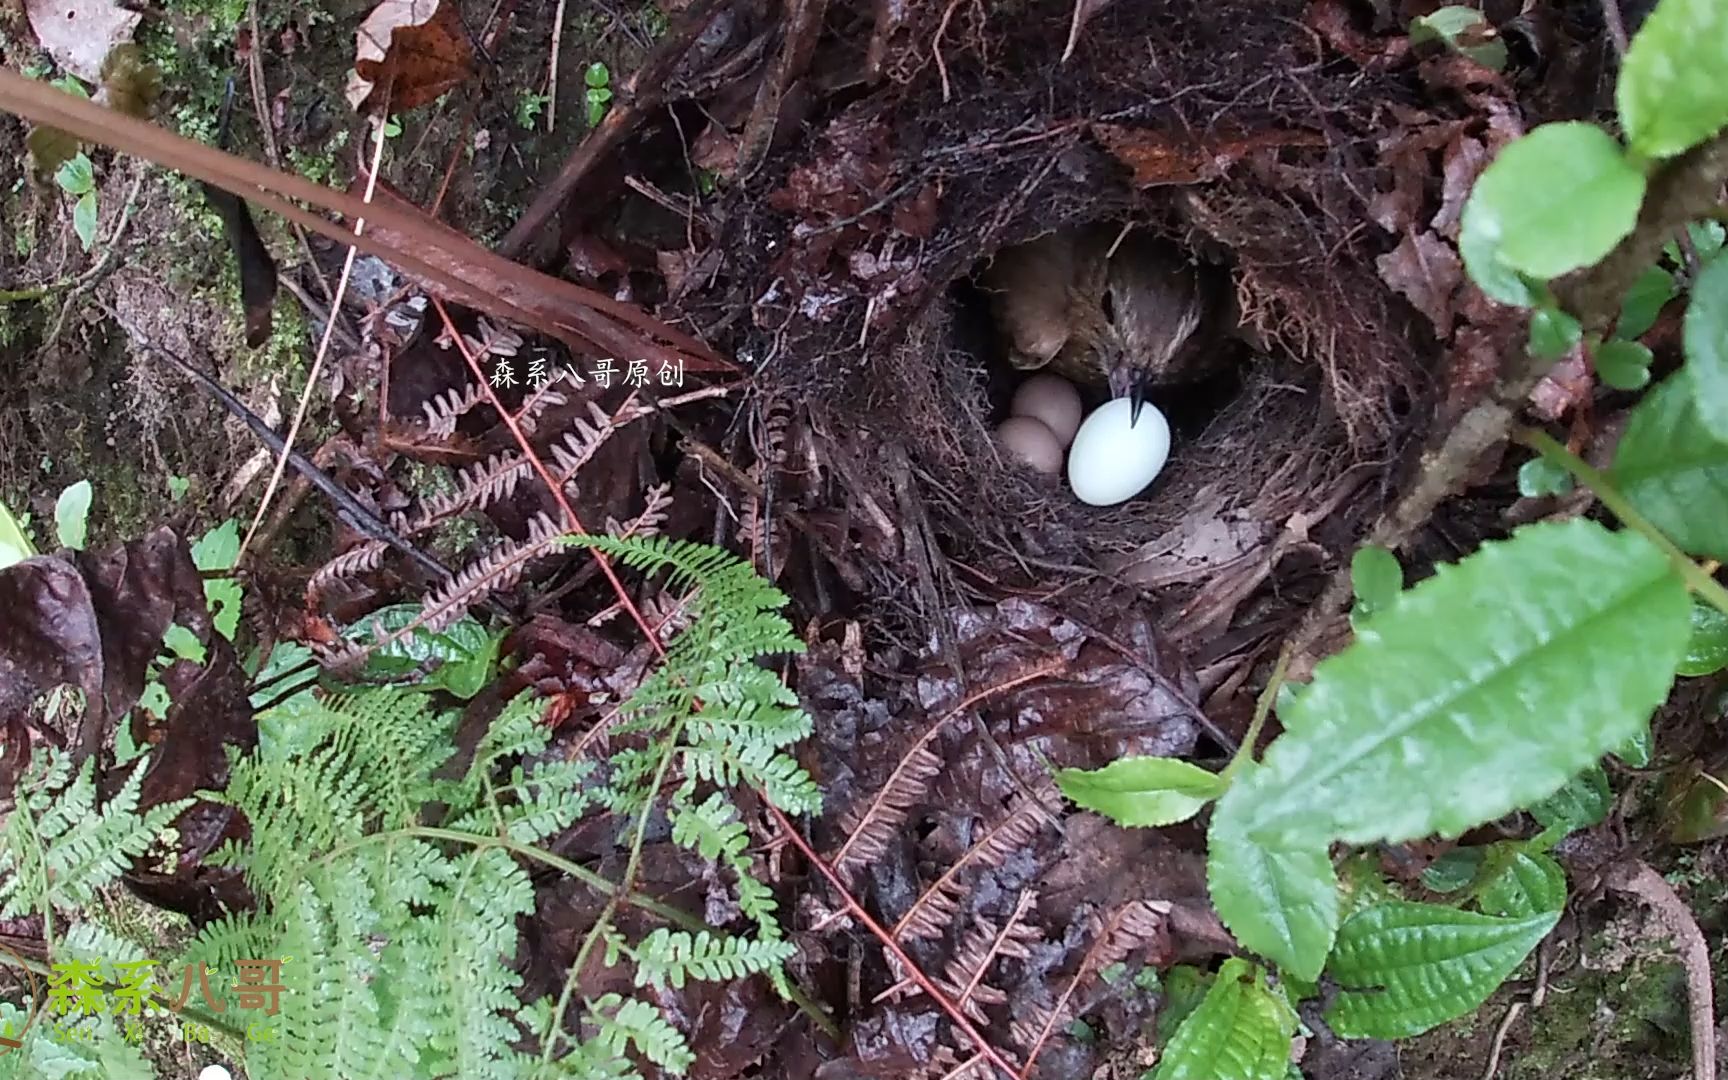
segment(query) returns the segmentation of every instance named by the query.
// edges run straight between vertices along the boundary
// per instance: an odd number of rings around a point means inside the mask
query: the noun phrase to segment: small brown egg
[[[1056,436],[1061,447],[1066,448],[1073,440],[1082,420],[1082,402],[1078,392],[1071,383],[1060,377],[1048,374],[1035,374],[1023,382],[1014,394],[1010,407],[1011,416],[1038,419]]]
[[[1062,469],[1063,449],[1055,434],[1042,422],[1031,417],[1013,416],[997,427],[997,435],[1009,450],[1036,471],[1051,475],[1058,474]]]

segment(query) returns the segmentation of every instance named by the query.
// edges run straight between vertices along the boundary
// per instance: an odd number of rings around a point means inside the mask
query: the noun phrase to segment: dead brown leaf
[[[1433,325],[1437,335],[1443,339],[1450,336],[1453,320],[1453,297],[1462,280],[1461,262],[1452,247],[1432,232],[1426,230],[1420,233],[1408,232],[1396,250],[1376,259],[1376,266],[1382,279],[1426,316]]]
[[[61,67],[86,82],[96,83],[101,80],[103,62],[114,45],[130,41],[141,19],[139,12],[128,10],[111,0],[25,0],[25,11],[41,45]]]
[[[431,101],[473,76],[473,50],[455,5],[435,0],[383,0],[361,25],[356,35],[356,61],[345,95],[356,111],[405,111]]]
[[[1325,137],[1317,132],[1295,129],[1274,129],[1209,136],[1203,139],[1186,134],[1100,123],[1090,128],[1103,146],[1132,171],[1134,184],[1141,188],[1173,184],[1189,184],[1217,178],[1238,162],[1256,152],[1286,148],[1325,146]]]

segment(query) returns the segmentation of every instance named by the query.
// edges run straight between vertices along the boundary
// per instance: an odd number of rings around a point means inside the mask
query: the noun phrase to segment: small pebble
[[[1049,374],[1035,374],[1023,382],[1015,392],[1010,407],[1010,415],[1038,419],[1055,434],[1061,446],[1065,448],[1071,443],[1080,425],[1083,411],[1080,395],[1073,385],[1061,377]]]
[[[1061,473],[1063,459],[1063,448],[1057,436],[1041,421],[1029,417],[1013,416],[997,427],[997,435],[1009,450],[1036,471],[1049,475]]]

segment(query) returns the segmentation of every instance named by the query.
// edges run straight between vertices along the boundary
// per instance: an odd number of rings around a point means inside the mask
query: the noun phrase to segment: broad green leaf
[[[1605,819],[1612,806],[1613,796],[1606,774],[1598,764],[1592,764],[1548,798],[1530,807],[1531,815],[1546,828],[1560,828],[1568,832],[1593,826]]]
[[[1327,971],[1344,989],[1325,1016],[1335,1033],[1346,1038],[1398,1039],[1413,1036],[1475,1010],[1528,955],[1559,919],[1557,912],[1510,920],[1431,904],[1395,902],[1362,911],[1342,925]]]
[[[23,528],[5,505],[0,502],[0,570],[37,554],[36,550]]]
[[[1691,633],[1684,656],[1678,668],[1678,674],[1693,677],[1709,675],[1728,667],[1728,617],[1708,603],[1694,600],[1691,613]]]
[[[1500,259],[1499,251],[1498,219],[1491,215],[1465,214],[1459,239],[1459,250],[1464,259],[1470,278],[1486,295],[1504,304],[1528,308],[1538,307],[1543,297],[1527,278]]]
[[[1728,441],[1728,260],[1717,260],[1702,271],[1693,286],[1683,322],[1683,342],[1686,359],[1681,376],[1693,386],[1692,398],[1703,425],[1718,439]]]
[[[1467,202],[1462,219],[1462,232],[1481,245],[1476,254],[1491,254],[1506,267],[1540,280],[1548,280],[1600,261],[1634,227],[1647,184],[1643,173],[1625,157],[1618,143],[1597,125],[1581,122],[1547,123],[1506,147],[1479,178]],[[1463,250],[1473,279],[1483,283],[1468,247]]]
[[[1647,724],[1636,735],[1614,751],[1614,756],[1618,758],[1625,764],[1633,768],[1643,768],[1649,765],[1653,755],[1652,734]]]
[[[1519,469],[1517,483],[1519,493],[1523,496],[1532,498],[1565,494],[1573,489],[1573,479],[1564,468],[1538,456],[1524,463]]]
[[[1564,356],[1579,344],[1582,339],[1582,326],[1577,319],[1549,303],[1543,303],[1533,314],[1530,321],[1527,348],[1532,355],[1545,359],[1558,359]]]
[[[95,184],[92,163],[86,155],[79,153],[62,165],[55,173],[55,180],[58,186],[69,195],[76,197],[86,194],[94,190]]]
[[[609,71],[607,65],[601,62],[593,62],[585,71],[584,80],[587,87],[597,89],[606,88],[609,84]]]
[[[1567,891],[1564,871],[1551,856],[1538,852],[1526,852],[1515,844],[1495,844],[1489,856],[1489,869],[1478,895],[1478,902],[1485,913],[1496,916],[1520,919],[1546,914],[1558,914],[1565,906]]]
[[[1208,838],[1208,885],[1213,904],[1222,920],[1243,946],[1266,957],[1303,979],[1316,979],[1323,966],[1339,921],[1338,883],[1325,840],[1300,838],[1259,840],[1248,836],[1241,826],[1242,800],[1235,798],[1242,789],[1240,778],[1216,807]]]
[[[1459,847],[1446,852],[1423,870],[1422,879],[1424,886],[1436,893],[1445,894],[1459,891],[1471,884],[1483,864],[1486,849],[1479,847]]]
[[[1225,820],[1241,835],[1278,848],[1281,836],[1309,842],[1288,845],[1309,852],[1331,840],[1400,842],[1437,833],[1450,836],[1550,796],[1573,776],[1634,735],[1666,696],[1689,631],[1688,595],[1662,553],[1643,537],[1581,520],[1525,526],[1509,540],[1490,543],[1403,593],[1398,603],[1358,633],[1351,647],[1319,664],[1309,685],[1281,715],[1287,731],[1268,748],[1261,766],[1239,779],[1219,804],[1213,832]]]
[[[1220,776],[1192,764],[1172,758],[1139,756],[1121,758],[1097,770],[1063,769],[1056,772],[1056,781],[1064,795],[1081,807],[1106,815],[1123,826],[1157,827],[1173,824],[1190,818],[1226,789]]]
[[[73,207],[73,228],[84,251],[90,251],[95,243],[99,217],[98,201],[95,192],[91,191],[79,196]]]
[[[1164,975],[1164,992],[1157,1019],[1157,1036],[1160,1044],[1168,1044],[1179,1026],[1201,1003],[1215,980],[1214,974],[1193,965],[1179,964]]]
[[[238,557],[241,542],[238,520],[229,519],[218,526],[208,531],[193,544],[191,553],[195,566],[201,571],[232,570]],[[243,602],[243,593],[238,583],[230,578],[206,578],[202,584],[215,629],[231,642],[237,630]]]
[[[163,635],[163,644],[178,658],[188,660],[196,664],[203,664],[208,656],[206,648],[193,631],[177,623],[172,623]]]
[[[138,706],[153,715],[159,720],[165,718],[168,709],[172,703],[167,689],[158,681],[150,681],[145,686],[138,700]]]
[[[1630,391],[1643,388],[1650,381],[1651,350],[1638,342],[1616,339],[1604,343],[1596,350],[1594,361],[1597,375],[1604,384],[1615,389]]]
[[[192,545],[190,553],[197,569],[205,571],[225,570],[232,569],[239,553],[240,545],[239,522],[235,519],[228,519],[218,526],[206,532]]]
[[[1356,609],[1365,619],[1391,605],[1403,588],[1403,571],[1395,555],[1383,547],[1368,545],[1361,548],[1353,555],[1351,563],[1351,580],[1356,599]]]
[[[470,699],[489,682],[502,636],[489,634],[478,621],[468,615],[440,633],[420,627],[372,652],[364,672],[374,677],[393,677],[429,670],[420,687],[426,689],[443,688],[464,699]],[[366,616],[349,629],[348,636],[362,644],[383,640],[413,623],[421,613],[421,604],[390,605]]]
[[[1654,325],[1663,307],[1679,293],[1672,274],[1657,265],[1646,269],[1635,281],[1626,294],[1615,328],[1616,337],[1635,341]]]
[[[1700,418],[1693,385],[1682,376],[1671,376],[1652,389],[1635,407],[1616,451],[1613,476],[1623,495],[1664,534],[1689,553],[1728,560],[1728,442],[1717,439]]]
[[[56,501],[55,510],[56,533],[60,546],[81,551],[85,546],[88,534],[88,518],[93,498],[93,490],[89,480],[80,480],[64,489]]]
[[[1728,66],[1728,7],[1719,0],[1662,0],[1639,28],[1623,60],[1615,97],[1622,126],[1633,149],[1651,158],[1675,156],[1711,137],[1728,122],[1728,83],[1719,76]]]
[[[1226,960],[1206,997],[1181,1025],[1163,1051],[1151,1080],[1285,1080],[1296,1018],[1282,999],[1264,986],[1259,972],[1247,961],[1235,958]]]
[[[1451,50],[1495,71],[1504,71],[1508,57],[1507,48],[1492,25],[1478,10],[1462,5],[1448,5],[1428,15],[1415,18],[1410,25],[1409,40],[1413,46],[1431,42],[1441,43]]]

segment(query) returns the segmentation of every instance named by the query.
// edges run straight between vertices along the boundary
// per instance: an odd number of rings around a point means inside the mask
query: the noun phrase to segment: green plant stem
[[[1219,776],[1227,787],[1237,772],[1252,758],[1256,744],[1278,694],[1284,684],[1290,659],[1293,651],[1292,644],[1287,642],[1280,653],[1268,682],[1257,701],[1255,712],[1248,730],[1232,759]]]
[[[1545,432],[1535,428],[1520,428],[1515,433],[1516,440],[1535,450],[1548,460],[1561,467],[1591,491],[1621,522],[1653,543],[1667,556],[1689,589],[1723,613],[1728,615],[1728,591],[1638,511],[1614,485],[1610,477],[1590,465]]]

